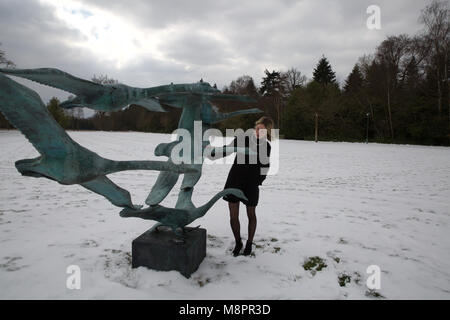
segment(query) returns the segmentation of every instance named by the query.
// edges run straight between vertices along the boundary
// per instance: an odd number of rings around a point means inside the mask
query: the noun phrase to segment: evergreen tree
[[[336,83],[336,80],[335,73],[332,69],[330,64],[325,56],[322,56],[313,72],[313,79],[317,82],[324,85],[331,83]]]
[[[66,116],[63,110],[59,105],[60,104],[59,100],[55,97],[53,97],[49,102],[47,106],[47,107],[49,111],[57,122],[59,123],[61,127],[66,128],[68,127],[70,123],[70,119]]]
[[[364,80],[363,75],[358,65],[359,64],[356,64],[349,75],[345,82],[344,89],[345,93],[357,93],[362,88]]]
[[[264,71],[266,75],[262,80],[261,84],[260,93],[264,96],[271,96],[283,94],[283,78],[280,72],[275,71],[269,72],[267,69]]]
[[[275,108],[276,120],[276,127],[279,129],[282,110],[282,106],[284,105],[286,97],[286,90],[285,79],[281,73],[273,70],[271,73],[266,68],[265,72],[266,76],[262,80],[261,87],[260,91],[263,97],[269,98],[272,108]]]
[[[315,139],[315,118],[318,114],[318,135],[321,140],[347,139],[348,137],[343,136],[342,125],[337,114],[340,104],[340,91],[337,85],[333,85],[323,86],[315,81],[311,81],[304,87],[300,87],[294,90],[287,103],[285,113],[282,119],[281,133],[287,138],[300,139]]]

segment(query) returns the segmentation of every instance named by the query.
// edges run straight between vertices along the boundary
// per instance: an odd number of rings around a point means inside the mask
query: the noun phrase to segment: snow
[[[37,156],[37,152],[18,131],[0,131],[0,299],[351,299],[376,299],[366,285],[368,265],[378,265],[381,270],[381,288],[375,291],[387,299],[450,299],[450,148],[425,146],[319,142],[280,140],[280,164],[278,174],[268,177],[260,189],[260,201],[257,209],[258,225],[255,238],[254,257],[233,257],[231,253],[234,242],[229,224],[227,203],[220,199],[204,217],[193,222],[193,226],[200,225],[208,230],[207,255],[197,271],[188,280],[175,271],[160,272],[143,268],[131,269],[131,241],[152,226],[152,221],[119,218],[119,209],[100,196],[77,185],[65,186],[43,178],[22,177],[14,167],[14,161]],[[159,159],[152,153],[158,143],[170,141],[170,135],[132,132],[68,132],[79,143],[105,157],[120,160]],[[195,188],[193,199],[196,206],[201,205],[222,189],[231,164],[204,164],[202,177]],[[111,179],[131,192],[134,203],[143,204],[158,174],[152,171],[129,171],[109,175]],[[77,264],[81,270],[81,290],[71,290],[66,288],[67,268]],[[315,256],[322,258],[327,266],[314,274],[302,267],[305,262]],[[162,204],[174,207],[181,178]],[[241,204],[241,234],[246,240],[247,226],[245,207]],[[337,278],[344,273],[351,276],[351,282],[341,288]]]

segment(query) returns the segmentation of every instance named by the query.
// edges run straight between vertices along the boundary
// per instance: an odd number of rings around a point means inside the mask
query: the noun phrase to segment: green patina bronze
[[[122,84],[104,85],[78,78],[57,69],[43,68],[39,69],[0,69],[0,110],[13,126],[20,130],[33,145],[41,155],[36,158],[16,161],[16,167],[21,174],[27,176],[48,178],[63,184],[78,184],[105,197],[113,204],[125,208],[119,213],[123,217],[135,217],[158,221],[155,227],[161,225],[168,226],[175,232],[204,215],[218,199],[227,194],[232,194],[240,198],[246,199],[240,189],[228,189],[220,191],[205,204],[196,208],[192,201],[193,189],[201,176],[204,148],[210,148],[222,152],[222,148],[212,148],[207,140],[202,142],[201,149],[201,159],[195,163],[194,159],[199,156],[194,151],[195,138],[194,125],[195,121],[201,121],[202,127],[200,141],[208,128],[213,124],[241,114],[258,113],[263,111],[255,108],[223,113],[214,104],[214,100],[226,100],[244,102],[255,102],[252,98],[246,96],[222,94],[219,90],[202,81],[190,84],[173,84],[147,88],[130,87]],[[188,156],[189,163],[176,164],[171,157],[172,152],[182,141],[181,137],[169,143],[161,143],[155,149],[155,155],[168,157],[167,161],[115,161],[104,158],[74,142],[52,117],[38,95],[33,91],[7,77],[3,74],[21,77],[75,94],[74,98],[61,103],[62,108],[84,107],[101,111],[116,111],[130,105],[137,105],[156,112],[167,112],[166,106],[182,108],[182,114],[177,128],[189,131],[192,147]],[[147,208],[133,205],[129,192],[114,184],[106,175],[123,170],[160,170],[159,175],[146,200]],[[175,208],[167,208],[158,204],[169,194],[177,181],[180,174],[184,175]],[[251,153],[252,151],[235,147],[230,151]]]

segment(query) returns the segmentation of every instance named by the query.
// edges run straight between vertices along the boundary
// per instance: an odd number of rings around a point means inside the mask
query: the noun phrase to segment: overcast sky
[[[328,58],[337,74],[337,79],[342,83],[360,56],[373,53],[376,47],[386,36],[404,33],[413,35],[423,28],[418,21],[421,9],[431,2],[422,0],[347,0],[343,1],[323,0],[207,0],[203,1],[191,0],[126,0],[0,0],[0,47],[19,68],[55,67],[88,80],[94,75],[105,74],[128,85],[146,87],[170,83],[196,82],[201,78],[221,88],[240,76],[246,74],[252,76],[258,86],[266,70],[285,70],[291,67],[296,67],[309,78],[322,53]],[[365,24],[370,14],[366,12],[368,5],[377,4],[381,10],[381,30],[369,30]],[[53,95],[63,98],[67,94],[36,85],[31,85],[43,98],[45,102]]]

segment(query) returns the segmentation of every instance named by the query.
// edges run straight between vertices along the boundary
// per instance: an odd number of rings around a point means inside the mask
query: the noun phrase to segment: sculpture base
[[[196,271],[206,255],[206,229],[185,227],[185,243],[176,243],[177,237],[170,229],[161,227],[157,230],[148,230],[137,238],[132,241],[132,268],[136,268],[141,266],[160,271],[166,271],[177,270],[188,279],[192,273]]]

